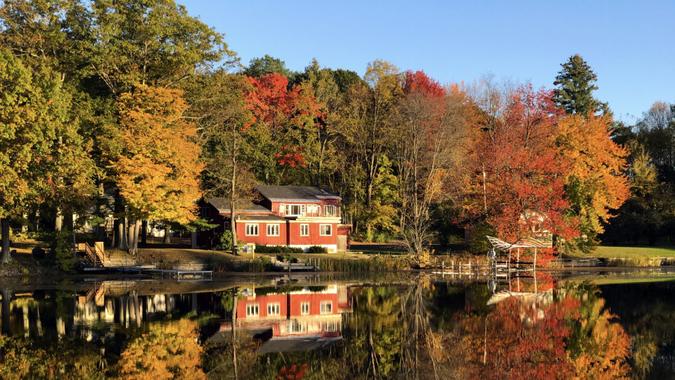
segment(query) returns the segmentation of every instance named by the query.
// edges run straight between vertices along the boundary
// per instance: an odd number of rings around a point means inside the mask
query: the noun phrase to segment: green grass
[[[572,254],[571,257],[589,257],[606,258],[610,259],[615,258],[626,258],[630,259],[647,258],[675,258],[675,247],[631,247],[609,246],[598,246],[595,250],[588,254],[580,253]]]

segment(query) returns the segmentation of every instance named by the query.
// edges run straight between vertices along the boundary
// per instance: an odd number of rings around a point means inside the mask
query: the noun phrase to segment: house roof
[[[236,217],[236,220],[247,221],[284,221],[285,219],[281,217],[274,215],[240,215]]]
[[[263,196],[271,201],[288,201],[315,202],[324,199],[341,199],[337,194],[312,186],[285,186],[261,185],[256,188]]]
[[[250,214],[267,214],[271,212],[271,211],[264,207],[260,205],[255,204],[249,201],[248,201],[234,208],[237,214],[245,213]],[[220,214],[230,214],[230,199],[223,197],[214,197],[206,199],[206,202],[210,204],[217,209]]]

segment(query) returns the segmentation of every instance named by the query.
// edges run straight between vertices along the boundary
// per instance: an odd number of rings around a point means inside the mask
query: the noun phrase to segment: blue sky
[[[467,1],[463,2],[437,1],[309,1],[179,0],[189,12],[225,35],[227,44],[247,63],[251,58],[268,54],[283,59],[291,70],[301,70],[315,57],[322,66],[350,69],[362,74],[369,62],[375,59],[389,60],[403,70],[423,70],[442,83],[461,82],[470,83],[486,75],[517,82],[530,82],[536,87],[551,87],[560,64],[574,53],[579,53],[588,61],[598,76],[598,98],[608,102],[618,118],[631,122],[657,100],[675,103],[675,1],[575,1]]]

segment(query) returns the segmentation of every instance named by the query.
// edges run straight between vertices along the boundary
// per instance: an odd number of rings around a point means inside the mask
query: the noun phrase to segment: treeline
[[[243,66],[218,33],[170,0],[135,1],[81,0],[39,1],[5,1],[0,8],[0,72],[2,91],[0,98],[0,216],[2,220],[3,260],[8,261],[10,227],[70,233],[86,222],[95,227],[98,238],[105,238],[105,218],[114,215],[114,246],[134,252],[147,222],[197,229],[209,226],[197,218],[196,202],[203,196],[229,196],[234,207],[251,196],[256,183],[316,185],[341,193],[344,214],[356,239],[375,241],[402,239],[413,253],[423,253],[430,242],[449,243],[469,232],[471,246],[480,251],[486,232],[512,240],[543,230],[554,232],[560,247],[590,249],[619,208],[621,225],[612,223],[603,236],[622,236],[646,206],[663,222],[660,192],[669,192],[673,165],[672,137],[667,148],[658,133],[673,126],[672,115],[667,128],[655,125],[650,112],[637,128],[616,128],[608,106],[593,98],[596,76],[579,55],[564,63],[552,90],[537,90],[528,85],[509,86],[484,79],[471,86],[440,84],[420,71],[402,71],[386,61],[372,61],[362,77],[349,70],[323,68],[314,60],[303,72],[292,72],[278,59],[264,55]],[[651,230],[651,219],[640,222]]]

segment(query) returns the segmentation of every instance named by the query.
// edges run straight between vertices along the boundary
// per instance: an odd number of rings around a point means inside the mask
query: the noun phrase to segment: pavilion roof
[[[547,240],[544,240],[532,238],[525,238],[518,241],[514,243],[509,243],[500,239],[490,236],[486,236],[487,238],[494,248],[503,251],[508,251],[514,248],[551,248],[551,242]]]

